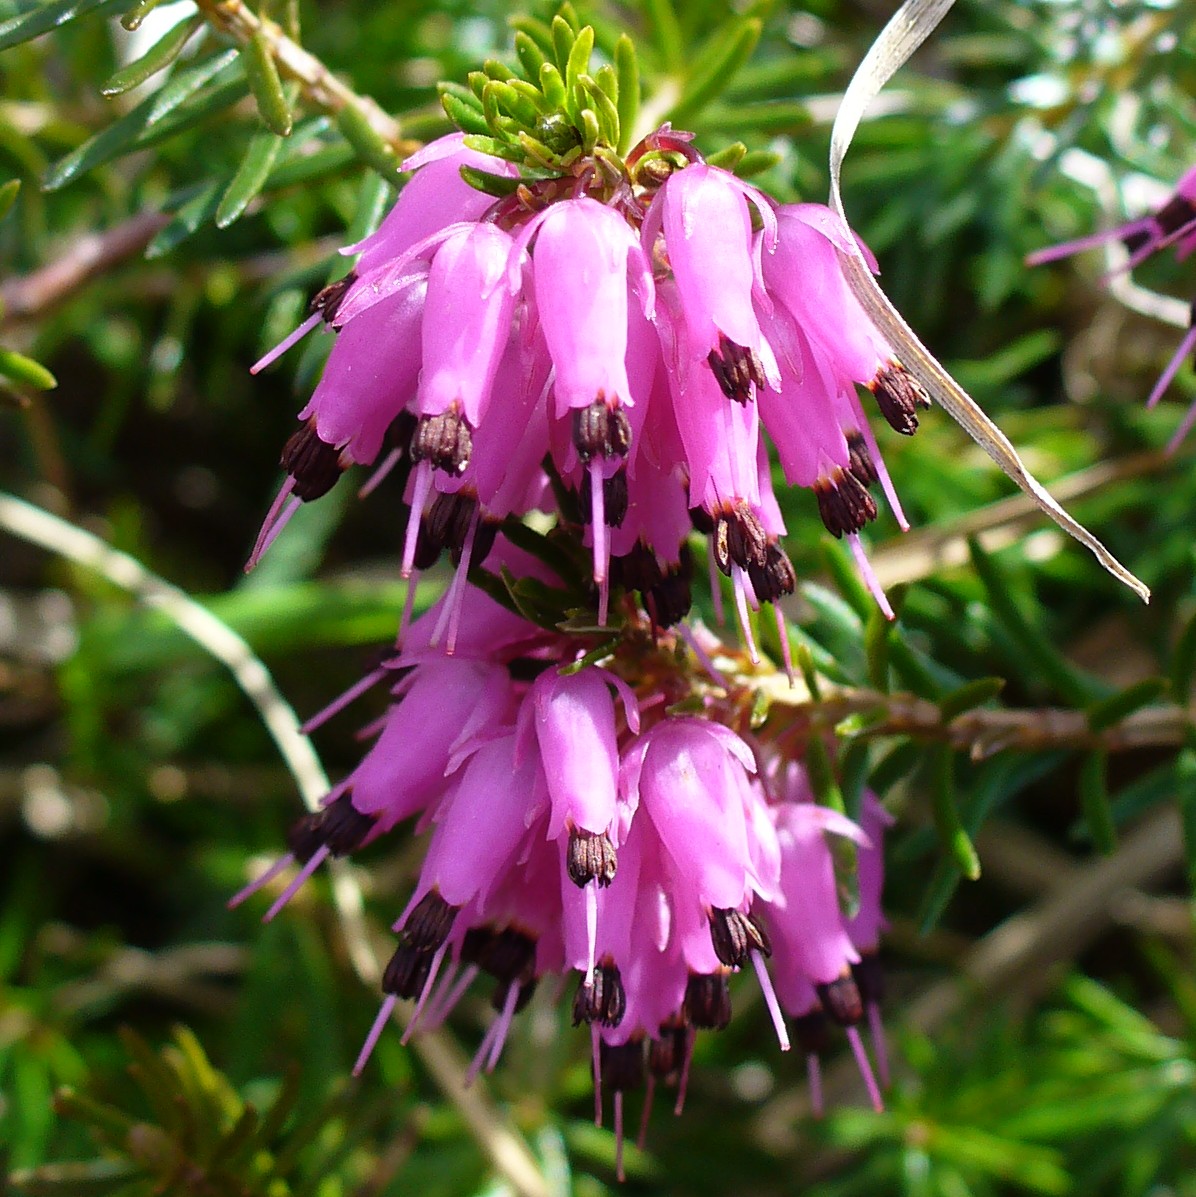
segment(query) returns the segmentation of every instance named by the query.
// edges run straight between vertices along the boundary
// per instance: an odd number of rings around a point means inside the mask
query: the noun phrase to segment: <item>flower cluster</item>
[[[1196,250],[1196,166],[1181,177],[1172,194],[1154,213],[1134,219],[1099,233],[1045,248],[1030,255],[1027,260],[1029,265],[1037,265],[1058,260],[1112,241],[1121,241],[1129,255],[1123,269],[1132,270],[1153,255],[1167,248],[1174,247],[1177,259],[1182,262]],[[1191,310],[1189,329],[1148,397],[1147,406],[1152,409],[1163,396],[1183,364],[1196,348],[1196,299]],[[1178,447],[1196,421],[1196,406],[1194,404],[1172,438],[1169,452]]]
[[[926,398],[843,281],[840,253],[867,253],[833,212],[818,204],[778,205],[731,173],[703,162],[687,135],[662,128],[627,157],[627,175],[614,182],[599,174],[526,183],[498,202],[462,180],[461,167],[510,178],[510,164],[467,148],[460,134],[439,139],[404,164],[415,173],[377,233],[347,251],[361,254],[354,272],[319,295],[307,324],[258,364],[259,369],[318,323],[339,331],[325,373],[282,457],[289,475],[250,559],[256,562],[298,503],[325,493],[349,464],[374,464],[391,436],[380,472],[407,458],[410,514],[402,563],[405,578],[449,550],[462,573],[484,562],[501,521],[554,505],[557,495],[591,547],[599,624],[607,623],[612,583],[636,591],[660,627],[676,624],[690,607],[689,537],[695,527],[709,537],[711,566],[730,578],[739,622],[754,658],[747,610],[793,592],[795,572],[780,542],[786,530],[774,493],[765,431],[789,483],[813,489],[822,521],[835,536],[846,536],[882,607],[888,608],[860,549],[858,533],[878,512],[871,488],[882,487],[901,526],[905,521],[856,391],[863,385],[896,431],[911,434]],[[445,648],[455,648],[451,615]]]
[[[843,1026],[875,1104],[880,1092],[858,1025],[868,1023],[883,1084],[885,1073],[877,960],[885,812],[865,794],[858,823],[815,799],[798,752],[759,703],[751,610],[773,605],[779,655],[792,674],[779,602],[797,583],[773,486],[773,452],[788,483],[812,490],[824,526],[847,539],[882,609],[891,614],[858,540],[883,490],[901,526],[906,525],[860,399],[866,390],[895,431],[912,434],[927,398],[853,295],[841,270],[842,255],[871,256],[835,213],[818,204],[781,205],[696,152],[691,135],[662,126],[620,157],[615,75],[581,69],[592,35],[557,22],[568,51],[538,71],[544,89],[481,77],[476,108],[450,95],[467,128],[485,118],[496,137],[450,135],[405,162],[412,176],[376,233],[345,251],[358,256],[354,270],[316,297],[309,320],[256,366],[259,370],[316,327],[336,333],[327,367],[281,457],[287,476],[249,560],[259,559],[300,503],[323,496],[350,465],[373,467],[363,493],[397,469],[408,509],[400,573],[411,580],[447,552],[456,571],[440,602],[414,620],[410,585],[393,657],[309,723],[315,727],[373,684],[390,681],[393,699],[363,760],[290,835],[290,853],[237,897],[239,901],[296,863],[300,870],[268,911],[271,918],[325,859],[349,853],[407,821],[429,837],[419,880],[395,926],[399,943],[384,973],[385,1000],[357,1065],[362,1067],[399,999],[415,1001],[406,1034],[438,1025],[483,974],[493,979],[494,1018],[470,1071],[494,1068],[515,1017],[542,977],[577,975],[573,1020],[590,1028],[598,1119],[604,1090],[613,1092],[617,1139],[623,1140],[623,1092],[642,1082],[675,1085],[681,1106],[696,1032],[728,1025],[731,974],[750,968],[759,980],[782,1048],[789,1049],[788,1017],[807,1058],[815,1103],[830,1025]],[[716,611],[726,576],[745,649],[723,647],[690,613],[695,534],[705,535]],[[532,127],[502,112],[532,107]],[[572,103],[544,114],[571,87]]]
[[[371,750],[318,811],[299,819],[289,835],[290,853],[233,900],[241,901],[294,862],[302,867],[267,913],[272,918],[325,858],[343,855],[412,819],[429,836],[419,880],[395,926],[399,941],[382,978],[385,999],[357,1063],[361,1070],[399,999],[416,1002],[405,1035],[439,1026],[471,985],[490,977],[494,1018],[473,1060],[469,1076],[495,1067],[513,1020],[543,977],[577,976],[572,1021],[590,1027],[598,1120],[605,1091],[613,1092],[615,1132],[622,1147],[624,1093],[647,1082],[644,1127],[656,1085],[674,1085],[680,1110],[697,1030],[726,1028],[731,1017],[730,976],[750,966],[760,982],[782,1049],[790,1048],[786,1014],[807,1056],[813,1100],[819,1107],[819,1061],[835,1024],[844,1027],[876,1106],[881,1096],[856,1025],[870,1021],[882,1084],[887,1072],[879,1019],[882,841],[888,817],[874,796],[864,793],[860,825],[815,801],[804,768],[763,737],[730,730],[737,713],[717,673],[699,685],[677,661],[682,645],[660,636],[651,650],[612,654],[605,667],[557,668],[571,648],[565,637],[530,624],[472,587],[460,601],[459,653],[448,657],[430,644],[451,595],[413,622],[392,668],[400,678]],[[844,918],[829,833],[857,846],[858,913]],[[551,580],[542,565],[499,538],[492,551],[502,566]],[[694,709],[693,715],[670,715],[679,704]]]

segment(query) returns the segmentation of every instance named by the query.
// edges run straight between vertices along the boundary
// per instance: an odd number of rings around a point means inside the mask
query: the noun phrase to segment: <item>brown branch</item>
[[[1171,703],[1144,707],[1109,728],[1093,731],[1084,712],[1063,708],[1014,709],[978,708],[945,720],[939,705],[908,693],[885,694],[869,689],[825,691],[819,700],[807,699],[788,708],[793,722],[787,733],[800,738],[830,730],[850,716],[868,716],[874,718],[860,734],[871,736],[905,736],[948,744],[979,762],[1007,748],[1027,752],[1061,749],[1125,751],[1149,747],[1179,747],[1193,723],[1192,711]],[[783,692],[773,697],[784,703]]]
[[[143,212],[103,232],[85,234],[73,242],[61,257],[30,274],[7,280],[0,286],[0,321],[33,317],[67,297],[85,283],[142,250],[169,221],[169,216],[154,212]]]
[[[275,22],[258,17],[239,0],[197,0],[199,10],[208,22],[243,47],[260,31],[266,41],[281,75],[298,83],[305,98],[313,105],[333,115],[351,106],[359,111],[375,134],[394,148],[401,159],[420,147],[421,142],[404,137],[400,123],[368,96],[361,96],[332,74],[320,60],[285,35]]]

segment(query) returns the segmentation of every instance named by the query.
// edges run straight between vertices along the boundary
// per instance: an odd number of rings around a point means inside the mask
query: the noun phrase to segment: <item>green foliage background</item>
[[[804,1115],[802,1061],[780,1057],[753,987],[740,986],[732,1028],[700,1042],[685,1116],[658,1109],[645,1153],[630,1153],[628,1192],[924,1194],[1196,1194],[1196,993],[1189,886],[1196,801],[1188,690],[1195,655],[1192,448],[1160,454],[1196,389],[1188,369],[1153,413],[1140,404],[1181,333],[1123,309],[1101,285],[1097,257],[1026,271],[1025,253],[1118,217],[1063,169],[1061,155],[1077,148],[1108,164],[1114,178],[1178,179],[1196,145],[1196,46],[1190,9],[1182,4],[963,0],[866,122],[844,172],[847,212],[879,257],[888,294],[1046,480],[1080,478],[1070,505],[1155,591],[1146,609],[1037,517],[1008,511],[1009,486],[941,412],[928,413],[916,438],[881,440],[916,532],[902,539],[886,516],[871,537],[875,559],[901,602],[898,626],[885,630],[820,527],[812,495],[790,495],[786,511],[804,600],[792,613],[829,681],[921,696],[946,710],[938,730],[870,738],[867,717],[845,724],[839,776],[847,790],[868,776],[902,818],[891,847],[890,1024],[899,1074],[886,1114],[862,1110],[860,1086],[848,1083],[821,1124]],[[293,784],[235,684],[174,629],[96,577],[5,536],[0,582],[0,1144],[14,1193],[450,1194],[511,1192],[466,1104],[436,1083],[437,1069],[387,1035],[361,1081],[346,1079],[377,1002],[353,971],[322,879],[265,929],[257,905],[224,907],[298,811]],[[295,121],[289,138],[265,130],[252,97],[263,85],[235,54],[170,114],[147,119],[142,92],[103,99],[99,88],[121,65],[120,3],[38,5],[0,0],[0,45],[23,14],[91,10],[0,55],[0,182],[21,182],[0,231],[9,405],[0,411],[5,489],[81,522],[201,599],[252,643],[302,713],[351,683],[395,634],[401,495],[386,489],[359,505],[345,485],[303,512],[252,577],[240,569],[276,482],[277,453],[321,363],[310,347],[252,381],[246,366],[293,325],[311,293],[345,266],[333,250],[372,227],[392,192],[385,150],[287,90]],[[641,1],[582,10],[608,52],[623,28],[637,43],[646,108],[696,131],[706,153],[737,140],[776,158],[756,181],[781,198],[825,198],[827,142],[837,96],[893,6],[876,0],[755,3]],[[448,130],[434,88],[511,51],[508,3],[308,3],[268,10],[313,54],[422,140]],[[543,994],[526,1014],[483,1103],[483,1124],[527,1138],[547,1193],[613,1190],[613,1136],[592,1126],[586,1044]],[[59,295],[29,285],[46,264],[78,257],[86,239],[162,211],[169,220]],[[411,843],[365,854],[369,915],[388,924],[405,901],[418,853]],[[939,746],[952,709],[1014,712],[1021,736],[987,755]],[[1085,712],[1096,733],[1137,717],[1179,730],[1139,746],[1064,743],[1041,710]],[[355,761],[354,720],[340,718],[318,737],[334,776]],[[193,38],[166,84],[212,65],[229,44],[206,30]],[[1159,261],[1139,277],[1187,300],[1193,271]],[[480,1002],[453,1021],[448,1048],[472,1051],[486,1014]],[[955,815],[977,842],[984,875],[963,883]],[[261,190],[228,192],[252,167]],[[361,723],[382,710],[377,694],[360,705]]]

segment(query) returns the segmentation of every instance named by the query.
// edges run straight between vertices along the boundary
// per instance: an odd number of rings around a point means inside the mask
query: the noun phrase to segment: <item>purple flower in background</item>
[[[1192,167],[1181,177],[1172,194],[1154,213],[1128,221],[1105,231],[1045,248],[1029,255],[1025,261],[1032,266],[1052,262],[1115,240],[1120,241],[1130,255],[1123,268],[1130,271],[1157,252],[1174,247],[1178,261],[1185,261],[1196,249],[1196,167]],[[1189,328],[1146,400],[1148,409],[1156,406],[1182,366],[1196,348],[1196,300],[1189,316]],[[1168,452],[1174,452],[1196,422],[1196,403],[1190,409],[1169,443]]]

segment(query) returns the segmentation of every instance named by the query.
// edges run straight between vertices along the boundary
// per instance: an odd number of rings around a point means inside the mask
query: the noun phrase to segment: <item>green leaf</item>
[[[1148,678],[1092,705],[1087,712],[1088,725],[1092,731],[1098,732],[1113,726],[1143,707],[1155,701],[1168,690],[1168,681],[1163,678]]]
[[[180,22],[174,26],[140,58],[116,71],[101,87],[101,95],[111,97],[122,94],[136,87],[173,63],[187,42],[199,28],[205,24],[203,16],[197,15],[189,20]]]
[[[134,32],[140,27],[144,20],[163,0],[138,0],[134,7],[127,11],[122,17],[120,22],[123,28],[130,32]]]
[[[58,190],[86,171],[145,144],[148,135],[152,136],[160,132],[156,127],[185,102],[210,83],[217,92],[241,78],[243,74],[234,49],[207,59],[188,70],[177,75],[158,92],[137,105],[128,113],[90,138],[50,167],[43,180],[45,190]],[[173,132],[179,127],[177,123],[170,126]]]
[[[693,65],[681,98],[665,118],[682,127],[690,125],[702,109],[725,90],[738,70],[748,61],[760,37],[762,22],[756,18],[743,18],[734,22],[729,30],[713,35],[704,51]]]
[[[667,71],[673,74],[679,74],[683,68],[685,59],[685,42],[676,10],[671,0],[645,0],[644,9],[658,49]]]
[[[146,257],[151,260],[164,256],[197,231],[201,226],[214,218],[220,205],[221,184],[218,180],[201,186],[199,191],[179,208],[171,222],[162,229],[147,246]]]
[[[874,606],[865,623],[864,641],[869,680],[874,688],[883,693],[889,692],[889,662],[892,624],[879,609]]]
[[[1171,680],[1172,694],[1177,702],[1186,703],[1191,692],[1193,677],[1196,672],[1196,613],[1193,613],[1183,628],[1172,654],[1169,674]]]
[[[734,172],[738,177],[745,179],[751,178],[775,167],[781,162],[783,156],[773,151],[758,150],[748,152],[737,165]]]
[[[979,679],[969,682],[948,694],[939,701],[939,707],[944,723],[948,723],[960,715],[997,697],[1004,689],[1005,679],[996,677]]]
[[[734,172],[747,152],[747,146],[742,142],[735,142],[706,157],[707,163],[725,170]]]
[[[263,188],[270,174],[284,141],[281,137],[266,129],[255,134],[251,140],[240,166],[221,196],[215,215],[215,222],[218,228],[226,228],[237,220]]]
[[[551,27],[555,62],[563,77],[576,39],[574,31],[559,13],[553,20]]]
[[[1107,786],[1107,752],[1094,752],[1084,760],[1080,777],[1080,789],[1083,809],[1093,844],[1101,854],[1110,855],[1115,851],[1117,838]]]
[[[293,125],[291,107],[285,94],[269,42],[260,26],[253,34],[243,50],[243,59],[247,78],[261,118],[267,129],[281,137],[289,136]]]
[[[514,44],[515,50],[528,80],[538,80],[541,67],[548,61],[546,54],[541,48],[540,44],[522,29],[517,29],[514,36]]]
[[[512,17],[509,23],[515,31],[516,46],[517,52],[520,39],[525,37],[536,49],[544,61],[548,61],[555,55],[554,34],[549,25],[538,19],[523,15]],[[529,78],[535,80],[536,74],[529,74]]]
[[[970,880],[978,879],[981,872],[981,865],[973,843],[962,822],[956,801],[953,772],[954,762],[951,749],[943,747],[935,750],[933,765],[932,798],[935,825],[943,851],[948,854],[962,874]]]
[[[585,26],[576,36],[569,53],[564,72],[566,87],[571,90],[576,86],[582,76],[588,74],[590,60],[594,46],[594,32],[592,26]]]
[[[540,85],[550,108],[560,110],[566,108],[567,93],[562,75],[558,69],[551,63],[545,63],[540,72]]]
[[[0,221],[2,221],[11,209],[18,195],[22,181],[18,179],[13,179],[0,186]]]
[[[350,103],[340,110],[334,118],[338,129],[365,164],[369,166],[389,181],[397,183],[399,174],[397,153],[394,146],[385,140],[372,126],[363,110],[355,104]]]
[[[617,104],[619,135],[617,150],[620,155],[625,155],[631,147],[631,138],[634,133],[640,105],[640,79],[638,59],[633,41],[627,34],[623,34],[616,43],[614,57],[617,86]]]
[[[500,198],[513,194],[521,184],[521,179],[502,176],[498,176],[471,166],[464,165],[459,168],[460,175],[469,185],[482,192]]]
[[[488,135],[490,130],[487,121],[479,109],[467,103],[457,94],[446,89],[444,85],[441,85],[440,96],[441,105],[449,119],[466,134]]]
[[[121,0],[57,0],[57,2],[41,5],[28,12],[21,13],[0,23],[0,51],[27,41],[68,23],[92,11],[103,12],[120,6]]]
[[[16,384],[41,391],[53,389],[58,385],[55,377],[48,369],[36,361],[15,351],[0,348],[0,376],[5,378]]]
[[[599,131],[598,140],[612,147],[619,143],[620,116],[616,106],[593,78],[583,74],[577,82],[586,93],[598,119]]]

